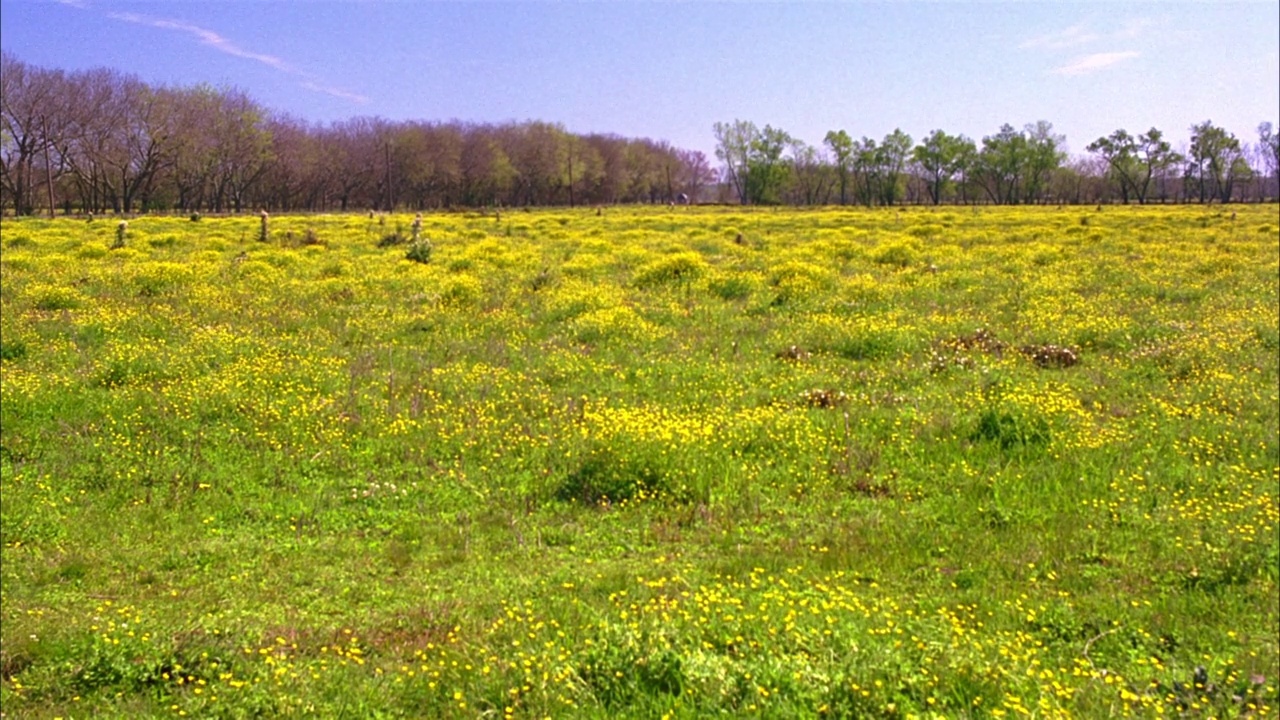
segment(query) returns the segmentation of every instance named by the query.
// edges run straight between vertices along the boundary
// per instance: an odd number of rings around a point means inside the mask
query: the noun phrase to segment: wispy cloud
[[[87,3],[82,0],[55,0],[56,3],[80,9],[87,9],[88,7]]]
[[[1146,33],[1149,28],[1155,27],[1159,24],[1155,19],[1149,18],[1131,18],[1122,23],[1118,30],[1111,34],[1111,38],[1119,40],[1124,39],[1135,39]]]
[[[311,81],[306,81],[300,84],[304,88],[361,104],[367,103],[370,99],[363,95],[349,92],[335,87],[327,86]]]
[[[1026,40],[1018,46],[1023,49],[1038,48],[1054,50],[1068,48],[1090,43],[1100,38],[1098,34],[1088,29],[1084,23],[1068,27],[1062,30],[1042,35]]]
[[[113,12],[106,14],[111,18],[127,22],[186,33],[198,39],[200,43],[232,56],[253,60],[283,72],[297,75],[301,73],[283,60],[275,56],[254,52],[243,48],[216,32],[180,21],[147,17],[134,13]]]
[[[1027,39],[1018,44],[1019,49],[1034,49],[1050,51],[1073,48],[1099,42],[1113,42],[1137,39],[1147,34],[1149,30],[1161,24],[1155,19],[1147,17],[1133,17],[1110,25],[1113,29],[1102,32],[1094,31],[1088,22],[1077,23],[1066,28]]]
[[[127,12],[109,12],[107,16],[120,21],[183,33],[196,39],[203,45],[232,56],[257,62],[278,71],[302,79],[300,85],[307,89],[361,104],[368,103],[368,97],[328,85],[318,76],[298,68],[279,57],[244,48],[230,39],[212,30],[178,20],[159,18]],[[82,0],[58,0],[67,4],[75,4]]]
[[[1095,53],[1079,57],[1066,65],[1057,68],[1051,71],[1055,74],[1067,76],[1076,76],[1083,75],[1098,71],[1129,59],[1138,57],[1140,53],[1136,51],[1121,51],[1119,52]]]

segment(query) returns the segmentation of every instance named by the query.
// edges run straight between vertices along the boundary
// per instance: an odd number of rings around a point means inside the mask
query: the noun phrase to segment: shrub
[[[431,258],[432,246],[430,242],[425,239],[421,239],[412,243],[406,253],[406,259],[420,263],[429,263]]]
[[[325,241],[321,239],[314,228],[309,227],[305,230],[300,242],[304,246],[313,246],[326,245]]]

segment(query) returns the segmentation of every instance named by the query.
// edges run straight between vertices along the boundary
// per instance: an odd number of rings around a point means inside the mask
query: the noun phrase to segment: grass
[[[0,699],[5,717],[699,717],[1272,716],[1280,709],[1278,342],[1280,329],[1280,218],[1274,205],[1218,208],[962,208],[883,210],[606,209],[434,215],[422,220],[431,253],[415,260],[382,239],[410,217],[273,216],[268,242],[258,242],[259,218],[135,218],[120,250],[111,223],[6,219],[0,234],[0,483]]]

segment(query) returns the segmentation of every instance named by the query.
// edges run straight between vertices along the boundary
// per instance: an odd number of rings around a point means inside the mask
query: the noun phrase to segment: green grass
[[[860,210],[626,209],[435,215],[422,221],[431,252],[415,261],[383,238],[412,219],[350,216],[271,217],[269,242],[258,242],[259,218],[135,218],[119,250],[112,222],[6,220],[0,233],[0,600],[0,697],[6,717],[700,717],[1276,716],[1280,670],[1280,419],[1280,225],[1275,206],[1239,207],[1236,220],[1201,207],[1059,211],[1047,208]],[[1079,362],[1035,361],[1048,345],[1069,349]]]

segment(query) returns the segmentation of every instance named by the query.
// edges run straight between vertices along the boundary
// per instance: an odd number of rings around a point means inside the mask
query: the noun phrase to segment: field
[[[412,215],[273,217],[264,243],[257,217],[133,219],[118,250],[115,220],[5,220],[0,237],[2,576],[0,699],[4,717],[966,717],[1277,717],[1280,685],[1280,213],[1270,207],[955,208],[890,210],[667,208],[432,214],[422,220],[430,262],[406,260]]]

